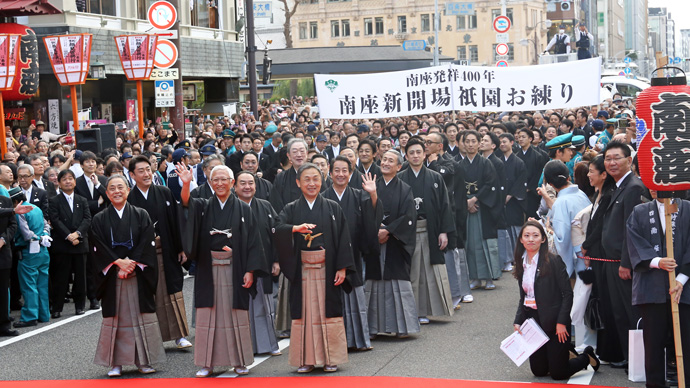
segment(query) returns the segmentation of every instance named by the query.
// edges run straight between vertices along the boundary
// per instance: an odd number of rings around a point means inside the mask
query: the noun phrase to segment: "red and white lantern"
[[[11,90],[17,77],[17,71],[19,60],[19,49],[21,36],[18,34],[0,34],[0,91],[4,91]]]
[[[155,35],[123,35],[115,37],[121,64],[128,80],[149,80],[154,65],[154,59],[158,37]]]
[[[89,70],[92,39],[92,34],[86,33],[74,34],[44,37],[44,41],[53,70],[59,82],[62,86],[67,86],[84,84]]]

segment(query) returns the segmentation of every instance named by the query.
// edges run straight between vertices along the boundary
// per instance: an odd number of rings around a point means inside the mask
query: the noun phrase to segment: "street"
[[[407,339],[380,336],[372,342],[374,350],[363,352],[350,352],[350,362],[341,366],[336,376],[391,376],[549,383],[551,378],[533,378],[527,362],[518,368],[499,349],[500,342],[513,331],[512,324],[518,298],[517,282],[505,272],[494,291],[479,290],[474,292],[474,302],[463,306],[453,317],[431,319],[431,324],[422,326],[422,332]],[[107,369],[92,363],[97,343],[101,320],[101,311],[87,312],[87,316],[72,316],[73,304],[65,305],[62,319],[28,329],[21,329],[22,336],[13,338],[3,337],[0,341],[0,380],[26,380],[101,379],[106,377]],[[166,378],[193,377],[198,368],[193,363],[193,349],[179,350],[170,342],[165,344],[168,359],[166,363],[154,366],[159,371],[145,378]],[[603,364],[598,373],[583,372],[572,377],[569,383],[608,386],[642,387],[643,384],[630,383],[623,371]],[[297,376],[296,369],[288,364],[288,349],[284,349],[282,356],[270,357],[257,356],[257,364],[251,368],[250,377]],[[194,278],[187,278],[184,290],[190,324],[192,293]],[[144,377],[133,367],[125,367],[122,378]],[[214,376],[235,377],[235,373],[216,370]],[[318,368],[311,375],[325,374]],[[11,314],[18,320],[18,311]],[[193,329],[190,341],[194,343]],[[284,339],[280,346],[288,345]],[[27,333],[36,335],[25,338]]]

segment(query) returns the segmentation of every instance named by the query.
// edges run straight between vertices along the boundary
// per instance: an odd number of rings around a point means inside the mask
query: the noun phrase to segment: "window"
[[[214,28],[219,28],[218,4],[217,1],[197,0],[190,0],[190,4],[194,4],[190,14],[191,18],[191,25],[199,27]],[[142,19],[146,19],[147,6],[144,11]],[[140,4],[143,1],[153,3],[153,0],[139,0]]]
[[[460,60],[466,60],[467,58],[467,47],[465,46],[458,46],[457,49],[457,59]]]
[[[401,33],[406,33],[407,31],[407,29],[406,16],[398,16],[398,32]]]
[[[513,61],[514,59],[514,47],[513,43],[507,43],[509,48],[509,51],[507,56],[507,60],[509,61]],[[494,63],[501,59],[496,52],[496,50],[497,44],[493,44],[492,49]]]
[[[82,12],[105,15],[116,16],[116,13],[114,1],[110,0],[82,0],[76,2],[78,12]]]
[[[373,33],[373,19],[371,18],[365,18],[364,21],[364,35],[372,35]]]
[[[343,19],[345,20],[341,20],[341,35],[344,37],[349,37],[350,35],[350,26],[349,19]]]
[[[459,15],[461,16],[456,16],[456,30],[475,29],[477,28],[477,19],[476,15],[467,15],[469,16]]]
[[[307,39],[308,30],[306,22],[303,22],[299,23],[299,39]]]
[[[456,30],[462,30],[466,29],[465,19],[466,21],[466,19],[464,15],[462,16],[456,16]]]
[[[531,26],[536,26],[537,22],[538,15],[537,10],[531,10]]]
[[[477,62],[479,61],[478,54],[478,46],[476,45],[470,45],[469,47],[470,61],[473,62]]]
[[[506,11],[506,16],[508,17],[511,22],[512,25],[513,23],[513,9],[511,8],[507,8]],[[492,9],[492,20],[501,15],[501,9]]]
[[[375,34],[379,35],[383,35],[384,33],[384,24],[383,17],[376,17],[375,20]]]
[[[340,22],[336,20],[335,21],[331,21],[331,37],[339,37],[340,35]]]
[[[318,23],[316,22],[309,22],[309,27],[310,39],[317,39],[318,37]]]
[[[428,14],[422,14],[421,17],[421,32],[429,32],[430,30],[430,15]]]

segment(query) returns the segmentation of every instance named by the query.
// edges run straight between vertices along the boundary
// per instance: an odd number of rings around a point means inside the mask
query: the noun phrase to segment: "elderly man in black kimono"
[[[142,375],[155,372],[151,365],[165,361],[165,354],[157,318],[155,298],[158,276],[153,224],[147,212],[127,203],[129,191],[128,183],[123,176],[115,175],[108,179],[105,186],[111,205],[93,218],[90,228],[89,241],[91,246],[94,274],[97,285],[97,297],[101,302],[103,319],[94,364],[111,367],[108,376],[112,377],[121,376],[122,365],[136,365]]]
[[[208,177],[215,166],[224,164],[224,157],[220,155],[213,154],[206,157],[202,163],[202,168],[205,176]],[[207,178],[206,182],[195,188],[191,191],[190,196],[192,198],[199,198],[208,199],[215,195],[210,182]]]
[[[355,268],[348,225],[341,207],[335,202],[325,198],[320,194],[323,177],[317,165],[305,162],[296,173],[297,184],[302,192],[302,197],[286,205],[280,214],[278,224],[275,228],[274,241],[279,257],[281,269],[290,282],[290,310],[292,321],[289,360],[290,364],[298,367],[298,373],[310,373],[316,365],[323,365],[325,372],[336,372],[338,364],[347,362],[347,344],[343,320],[342,293],[341,288],[347,292],[351,291],[351,284],[345,279],[348,271],[351,275]]]
[[[363,257],[368,256],[379,257],[378,231],[383,215],[382,207],[376,191],[376,176],[369,173],[363,174],[362,190],[347,186],[354,169],[349,160],[342,156],[337,156],[330,166],[333,185],[323,193],[324,197],[333,200],[340,205],[346,218],[351,238],[356,271],[350,278],[353,292],[343,294],[344,308],[344,318],[348,347],[360,350],[368,350],[373,349],[371,345],[367,314],[367,305],[365,297],[363,277]]]
[[[267,268],[260,237],[256,232],[258,223],[249,206],[230,193],[234,183],[233,171],[221,164],[211,171],[209,178],[215,193],[211,199],[190,199],[190,184],[193,179],[193,172],[178,164],[177,172],[183,183],[181,194],[182,205],[187,208],[187,219],[183,224],[184,248],[188,257],[196,262],[195,295],[197,320],[196,325],[195,364],[203,368],[197,372],[196,377],[208,377],[216,366],[232,366],[238,375],[248,374],[247,366],[254,361],[251,339],[249,317],[250,293],[255,294],[254,277],[268,275],[262,272]]]
[[[187,348],[193,346],[186,338],[189,334],[184,298],[182,293],[184,278],[181,267],[186,263],[187,259],[183,251],[180,230],[178,226],[178,206],[171,193],[167,187],[153,184],[153,173],[149,159],[144,156],[137,156],[130,160],[128,168],[130,176],[135,183],[135,187],[129,193],[128,202],[132,205],[146,210],[154,226],[158,270],[159,274],[156,296],[156,311],[163,340],[165,342],[174,340],[178,349]]]
[[[425,152],[424,141],[418,137],[412,137],[406,145],[406,154],[409,164],[409,168],[399,173],[399,178],[411,187],[417,213],[416,238],[416,245],[411,264],[411,280],[416,302],[420,323],[425,324],[429,323],[427,316],[452,316],[454,312],[454,307],[446,268],[444,251],[448,248],[448,235],[456,231],[446,186],[441,175],[425,166]]]
[[[478,153],[481,135],[473,129],[463,132],[463,141],[467,154],[462,163],[466,173],[467,202],[468,212],[466,248],[467,259],[471,282],[471,289],[481,288],[482,280],[486,280],[485,289],[490,290],[496,289],[492,281],[500,276],[496,220],[503,207],[500,201],[500,193],[497,176],[492,163]]]
[[[633,274],[632,285],[632,304],[637,307],[642,317],[646,383],[647,387],[667,387],[667,362],[666,347],[674,343],[668,339],[673,330],[671,310],[671,298],[678,304],[680,324],[681,344],[683,354],[690,354],[690,293],[684,290],[690,275],[690,236],[687,232],[690,228],[690,202],[678,198],[672,199],[677,211],[671,214],[674,258],[668,257],[666,242],[667,227],[665,219],[667,210],[662,198],[657,199],[657,191],[650,190],[653,201],[637,205],[626,222],[627,236],[626,240]],[[676,288],[670,289],[668,272],[673,272],[676,276]],[[685,361],[684,371],[677,371],[690,377],[690,363]]]
[[[378,231],[378,241],[380,245],[380,257],[367,257],[365,277],[366,278],[365,293],[368,304],[369,332],[372,337],[382,333],[394,334],[399,338],[406,338],[410,334],[420,332],[420,327],[414,294],[410,278],[412,256],[415,250],[415,240],[417,216],[411,187],[399,179],[397,175],[404,162],[401,154],[395,150],[390,150],[382,155],[380,167],[383,175],[377,181],[377,194],[382,198],[383,218]]]
[[[267,259],[266,264],[272,264],[271,268],[265,268],[264,272],[277,276],[280,272],[280,268],[272,241],[272,230],[277,222],[278,216],[269,201],[256,197],[258,177],[249,171],[240,171],[236,177],[234,192],[238,198],[249,205],[258,222],[257,229],[260,236],[264,253]],[[274,356],[281,355],[278,345],[274,322],[273,281],[269,278],[257,278],[256,283],[256,294],[252,295],[249,312],[253,350],[257,354],[267,353]],[[254,152],[244,154],[245,158]]]

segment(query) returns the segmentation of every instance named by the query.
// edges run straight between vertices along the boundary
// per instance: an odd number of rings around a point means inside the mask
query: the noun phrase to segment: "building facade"
[[[680,56],[684,59],[682,67],[686,72],[690,72],[690,29],[681,29],[680,32]]]
[[[401,45],[408,40],[425,40],[428,47],[433,47],[435,37],[434,0],[301,0],[291,22],[291,32],[295,48],[358,46],[382,46]],[[498,1],[480,0],[473,2],[474,13],[467,15],[446,15],[441,1],[440,8],[439,48],[442,54],[475,65],[495,65],[498,59],[496,52],[496,34],[492,27],[493,19],[503,13]],[[536,62],[537,54],[542,52],[548,41],[543,22],[546,18],[546,2],[542,0],[510,1],[506,7],[506,15],[511,21],[508,43],[509,53],[505,59],[511,65],[528,65]]]
[[[18,17],[17,22],[31,27],[39,37],[69,33],[93,33],[91,62],[99,61],[105,64],[106,79],[87,79],[85,84],[77,88],[79,100],[79,109],[91,109],[91,119],[107,119],[112,122],[126,121],[127,100],[136,99],[136,85],[125,78],[113,37],[118,35],[155,32],[147,21],[146,13],[153,0],[51,0],[52,4],[64,12],[60,14]],[[177,10],[180,23],[177,67],[181,68],[182,76],[185,81],[204,82],[204,98],[208,107],[206,113],[222,113],[222,102],[239,101],[239,85],[244,59],[244,48],[237,38],[239,34],[235,31],[237,18],[235,2],[231,0],[186,0],[179,2]],[[62,132],[66,129],[66,124],[72,117],[68,87],[60,87],[54,75],[42,39],[39,38],[39,63],[40,79],[39,94],[31,99],[22,103],[29,111],[39,109],[49,100],[59,100]],[[165,115],[163,109],[155,107],[154,81],[144,81],[144,115],[147,120]],[[16,123],[26,126],[33,115],[27,114],[26,123]]]

